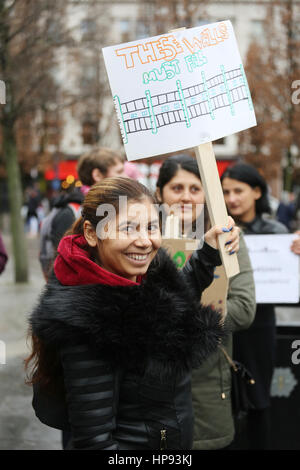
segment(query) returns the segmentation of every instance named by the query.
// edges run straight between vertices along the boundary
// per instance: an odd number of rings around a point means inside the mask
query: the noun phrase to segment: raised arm
[[[65,348],[61,350],[61,358],[64,375],[64,379],[69,420],[72,433],[72,446],[76,449],[118,450],[118,443],[113,439],[113,432],[116,428],[116,413],[118,401],[119,389],[119,378],[117,373],[113,371],[110,365],[106,362],[95,357],[87,345],[82,345]]]

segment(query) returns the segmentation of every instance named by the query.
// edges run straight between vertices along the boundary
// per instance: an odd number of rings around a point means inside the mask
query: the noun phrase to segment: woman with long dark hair
[[[221,227],[214,227],[206,233],[202,250],[196,250],[181,274],[165,251],[160,248],[161,240],[157,208],[150,192],[138,182],[122,178],[108,178],[93,186],[87,194],[83,203],[82,215],[59,244],[53,272],[30,319],[33,349],[26,366],[34,365],[30,381],[34,386],[34,408],[39,419],[46,424],[71,433],[71,438],[67,448],[113,450],[154,449],[191,449],[193,434],[193,419],[190,380],[191,369],[200,365],[217,347],[224,335],[223,325],[217,313],[200,305],[196,293],[203,290],[212,281],[214,265],[221,264],[217,248],[217,235],[223,232]],[[238,231],[230,217],[225,231],[229,231],[233,245],[238,249]]]
[[[196,160],[187,154],[178,154],[166,159],[163,163],[160,169],[156,186],[157,187],[156,194],[165,209],[166,215],[172,212],[179,217],[179,231],[183,237],[191,237],[197,229],[200,238],[209,224],[208,212],[204,204],[205,200],[204,192],[200,178],[198,166]],[[165,228],[164,224],[167,218],[162,218],[162,232],[164,233]],[[196,228],[196,224],[201,217],[201,221]]]
[[[234,423],[232,415],[231,398],[231,376],[230,365],[222,349],[218,349],[215,353],[210,356],[199,369],[193,371],[192,378],[192,393],[195,418],[194,443],[192,448],[205,450],[222,449],[228,447],[234,439]],[[209,222],[205,202],[205,197],[196,160],[187,154],[179,154],[166,159],[160,169],[157,185],[157,195],[159,200],[166,205],[166,210],[171,207],[179,219],[180,225],[184,227],[186,236],[197,236],[197,231],[200,237],[204,222],[205,230],[208,230]],[[243,237],[240,237],[240,248],[238,254],[240,273],[230,279],[227,302],[227,310],[226,323],[231,331],[237,331],[249,327],[254,318],[255,310],[255,296],[252,270],[248,254]],[[227,354],[232,355],[232,335],[230,334],[224,346]],[[202,216],[202,220],[197,230],[197,223]],[[228,244],[229,250],[234,251]],[[199,290],[199,299],[202,294]]]
[[[235,359],[243,363],[252,373],[255,380],[255,387],[249,387],[249,393],[254,409],[249,411],[247,418],[247,448],[254,449],[269,449],[271,429],[270,418],[270,390],[273,371],[275,363],[276,331],[274,304],[258,304],[254,321],[248,330],[234,334],[233,355]],[[264,217],[264,214],[271,213],[268,197],[268,188],[265,180],[255,168],[247,164],[238,164],[227,169],[223,174],[221,179],[225,201],[229,212],[235,219],[245,234],[280,234],[287,233],[286,227],[277,221]]]

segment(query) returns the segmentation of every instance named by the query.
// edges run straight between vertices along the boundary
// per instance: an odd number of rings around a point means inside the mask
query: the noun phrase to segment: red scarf
[[[54,263],[54,271],[57,278],[63,285],[73,286],[77,285],[98,284],[103,284],[113,286],[130,286],[139,285],[141,281],[141,276],[138,275],[137,282],[134,282],[110,272],[104,269],[90,259],[89,251],[87,251],[88,245],[85,239],[82,235],[71,235],[62,238],[58,246],[58,255]]]

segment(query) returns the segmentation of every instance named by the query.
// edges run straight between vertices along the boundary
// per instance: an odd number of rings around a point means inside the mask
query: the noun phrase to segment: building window
[[[95,20],[90,18],[85,18],[87,19],[82,20],[80,26],[80,28],[82,36],[82,41],[87,42],[87,41],[91,41],[93,39],[97,29],[96,21]]]
[[[265,22],[262,20],[252,20],[251,23],[251,41],[260,43],[260,44],[265,42]]]
[[[83,144],[88,145],[93,145],[97,143],[98,139],[98,123],[94,121],[90,120],[85,120],[82,124],[82,134]]]
[[[223,22],[229,20],[231,21],[233,28],[235,24],[235,19],[234,17],[224,18],[216,18],[208,17],[204,18],[204,19],[200,17],[195,22],[195,26],[200,27],[198,26],[203,26],[209,24],[219,22]]]
[[[46,33],[50,42],[56,44],[56,45],[61,43],[64,40],[62,31],[61,26],[58,22],[53,19],[48,23],[47,33],[46,31]]]
[[[150,29],[149,24],[146,24],[145,21],[141,20],[138,20],[136,24],[136,39],[142,39],[146,38],[150,36]]]
[[[300,21],[298,20],[296,21],[294,21],[292,27],[292,39],[295,41],[299,41],[300,39]]]
[[[93,87],[94,87],[97,82],[97,64],[90,63],[85,62],[83,65],[82,73],[80,81],[81,89],[87,90]]]
[[[223,22],[229,20],[232,24],[233,28],[235,26],[236,20],[234,17],[227,17],[225,18],[219,18],[214,20],[214,22]]]
[[[200,18],[202,17],[198,18],[195,22],[195,25],[193,26],[198,27],[203,26],[208,24],[214,22],[211,18]]]
[[[119,21],[119,26],[120,38],[121,42],[129,42],[130,40],[130,20],[128,19],[122,19],[120,20]]]

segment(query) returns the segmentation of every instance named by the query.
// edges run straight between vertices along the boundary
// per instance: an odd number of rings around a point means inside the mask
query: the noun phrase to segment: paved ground
[[[25,376],[23,366],[23,361],[28,352],[26,341],[27,317],[44,284],[38,261],[38,239],[27,239],[30,263],[30,283],[15,285],[13,279],[13,261],[11,256],[4,272],[0,277],[0,341],[4,342],[6,347],[6,364],[2,364],[0,356],[0,450],[40,450],[61,449],[60,438],[60,432],[46,426],[39,422],[35,415],[31,405],[32,394],[31,387],[25,385]],[[9,235],[4,235],[4,241],[10,255],[11,252],[11,241]]]

